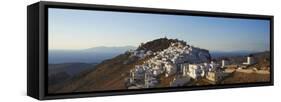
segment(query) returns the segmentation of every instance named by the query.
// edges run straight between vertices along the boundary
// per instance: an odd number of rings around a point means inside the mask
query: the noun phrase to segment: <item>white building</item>
[[[201,75],[203,72],[203,71],[200,66],[201,65],[193,64],[189,64],[189,73],[188,71],[189,76],[193,78],[193,79],[197,79],[201,77]]]
[[[210,66],[210,67],[209,71],[213,71],[217,69],[219,66],[219,64],[218,64],[213,61],[211,61]]]
[[[130,70],[130,75],[133,80],[140,80],[144,78],[145,68],[144,66],[140,65],[136,65],[134,69]]]
[[[204,78],[208,78],[207,79],[215,82],[220,80],[223,79],[224,75],[223,71],[220,69],[219,68],[219,64],[212,62],[210,63],[193,64],[183,64],[182,67],[183,72],[183,76],[189,76],[194,79]]]
[[[166,65],[165,63],[165,68],[166,74],[165,72],[165,77],[168,77],[176,73],[177,71],[176,65],[175,65],[171,63],[167,63]]]
[[[221,68],[223,68],[230,63],[229,62],[229,61],[225,59],[222,60]]]
[[[149,51],[146,52],[146,56],[149,56],[153,54],[153,52],[149,50]]]
[[[182,76],[188,76],[189,68],[188,64],[189,65],[188,63],[183,63],[185,64],[181,64]]]
[[[216,82],[222,80],[224,76],[224,73],[220,70],[216,70],[218,71],[211,71],[207,73],[206,78],[211,81]]]
[[[246,65],[251,65],[255,63],[255,62],[252,56],[248,56],[247,58],[247,62],[242,63]]]
[[[155,87],[158,83],[157,79],[154,77],[153,76],[151,72],[147,72],[146,74],[145,72],[144,86],[146,88],[148,88]]]

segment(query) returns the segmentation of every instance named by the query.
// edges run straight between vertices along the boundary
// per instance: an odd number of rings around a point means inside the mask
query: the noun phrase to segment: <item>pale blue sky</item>
[[[159,14],[129,13],[125,12],[94,11],[92,10],[58,9],[50,8],[49,11],[49,49],[85,49],[100,46],[138,46],[141,42],[145,42],[162,37],[173,38],[177,38],[185,41],[189,44],[198,47],[214,51],[260,51],[269,50],[270,38],[270,24],[269,20],[255,20],[245,19],[223,18],[192,16],[167,15]]]

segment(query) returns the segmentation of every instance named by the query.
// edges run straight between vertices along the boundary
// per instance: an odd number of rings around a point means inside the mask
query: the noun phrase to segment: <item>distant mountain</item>
[[[81,50],[49,50],[49,62],[50,64],[65,63],[78,63],[76,62],[85,63],[99,63],[104,60],[106,59],[110,59],[120,54],[121,54],[130,49],[135,49],[135,47],[131,46],[126,46],[122,47],[97,47]]]
[[[95,47],[83,50],[83,52],[87,52],[98,53],[102,52],[105,53],[123,53],[128,50],[132,49],[132,50],[136,48],[137,47],[131,46],[125,46],[117,47],[113,47],[99,46],[100,47]]]
[[[197,61],[206,61],[211,59],[210,55],[208,50],[197,48],[191,46],[186,44],[186,42],[175,39],[160,38],[141,44],[136,50],[123,53],[111,59],[105,60],[95,66],[95,69],[86,72],[79,75],[67,82],[60,86],[64,87],[57,88],[49,91],[51,93],[80,92],[97,91],[106,90],[115,90],[126,89],[125,79],[129,76],[130,69],[134,69],[135,65],[140,65],[152,58],[154,58],[159,54],[164,53],[169,54],[173,54],[173,52],[177,52],[180,56],[174,56],[174,59],[167,59],[169,60],[180,61],[182,57],[186,56],[188,62],[193,59]],[[163,81],[163,87],[165,83],[170,81],[168,81]],[[171,43],[176,43],[180,45],[174,45]],[[183,45],[181,47],[177,47],[177,46]],[[166,80],[173,80],[171,78]],[[187,51],[185,52],[179,52],[181,51]],[[142,54],[146,54],[145,56]]]

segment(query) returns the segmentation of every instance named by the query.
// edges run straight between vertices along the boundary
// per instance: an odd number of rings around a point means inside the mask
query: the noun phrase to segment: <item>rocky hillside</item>
[[[125,79],[129,76],[130,70],[135,68],[136,65],[141,65],[157,56],[161,56],[159,54],[168,54],[170,53],[173,58],[174,62],[175,61],[183,56],[188,59],[183,61],[190,61],[195,59],[197,61],[207,61],[211,59],[210,55],[208,50],[197,48],[186,44],[186,42],[175,39],[160,38],[149,42],[143,43],[135,50],[128,51],[113,58],[102,62],[100,64],[96,65],[94,69],[85,71],[80,74],[69,81],[63,84],[58,85],[49,87],[49,93],[54,93],[77,92],[99,91],[106,90],[112,90],[127,89],[126,83]],[[164,77],[161,84],[169,83],[166,81],[169,80],[173,78],[167,78],[167,80]],[[173,52],[178,52],[178,57],[172,55]],[[180,45],[181,47],[174,47]],[[175,44],[180,44],[176,46]],[[168,59],[171,60],[172,62],[172,59]]]
[[[58,64],[49,64],[48,67],[48,86],[53,86],[57,84],[63,83],[68,80],[72,78],[72,77],[78,75],[76,74],[80,74],[83,71],[87,70],[94,67],[95,65],[95,63],[91,64],[85,63],[62,63]]]

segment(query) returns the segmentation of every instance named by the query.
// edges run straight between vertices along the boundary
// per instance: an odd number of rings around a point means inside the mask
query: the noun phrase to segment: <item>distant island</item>
[[[77,63],[99,63],[103,61],[103,60],[110,59],[120,54],[121,54],[130,49],[134,49],[137,47],[131,46],[127,46],[111,47],[97,46],[99,47],[94,47],[85,49],[75,50],[71,50],[53,49],[49,50],[49,63],[51,64],[68,63],[72,62]]]

